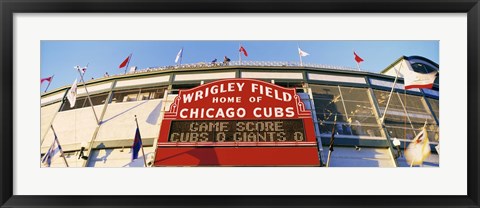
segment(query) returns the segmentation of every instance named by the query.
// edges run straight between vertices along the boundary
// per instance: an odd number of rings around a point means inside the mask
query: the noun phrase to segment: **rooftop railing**
[[[172,66],[151,67],[134,71],[127,72],[127,74],[134,74],[148,72],[167,70],[193,69],[208,68],[224,67],[229,66],[245,66],[268,67],[286,67],[284,68],[293,67],[303,67],[320,68],[340,70],[351,71],[360,71],[356,68],[346,67],[320,64],[303,63],[301,66],[299,62],[283,61],[231,61],[227,63],[217,62],[212,62],[208,63],[206,62],[202,62],[190,64],[184,64]],[[122,73],[117,75],[123,75]]]

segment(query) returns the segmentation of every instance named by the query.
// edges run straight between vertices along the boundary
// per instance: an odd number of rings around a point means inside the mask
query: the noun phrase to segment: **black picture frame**
[[[341,0],[335,1],[323,0],[259,0],[253,1],[231,0],[145,0],[141,1],[127,0],[94,0],[86,1],[74,0],[70,1],[48,0],[0,0],[1,18],[1,52],[0,56],[1,70],[1,113],[2,125],[0,136],[0,175],[0,207],[104,207],[108,206],[113,207],[212,207],[216,206],[255,207],[367,207],[375,206],[412,207],[479,207],[479,144],[478,112],[479,91],[479,21],[480,5],[478,0],[417,0],[411,1],[389,0],[380,1],[374,0]],[[122,13],[124,12],[147,13],[178,13],[221,12],[256,13],[260,12],[271,13],[344,13],[467,13],[468,37],[468,168],[468,179],[467,195],[463,196],[351,196],[29,196],[13,194],[13,138],[13,110],[16,106],[13,102],[13,14],[18,13]],[[398,185],[394,182],[389,182],[392,188]]]

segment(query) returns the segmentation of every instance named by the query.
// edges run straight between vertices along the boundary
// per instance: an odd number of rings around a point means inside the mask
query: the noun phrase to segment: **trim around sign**
[[[216,81],[201,85],[191,89],[180,90],[170,107],[165,113],[162,122],[156,149],[155,166],[201,166],[205,165],[230,166],[319,166],[320,162],[313,120],[310,111],[306,109],[304,104],[294,88],[286,88],[267,82],[254,79],[237,78]],[[301,154],[297,148],[302,148],[306,151]]]

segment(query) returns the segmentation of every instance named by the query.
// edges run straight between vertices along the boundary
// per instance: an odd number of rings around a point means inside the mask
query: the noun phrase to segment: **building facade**
[[[187,90],[219,80],[236,79],[251,79],[263,81],[285,88],[294,89],[311,115],[318,152],[317,158],[319,166],[323,166],[327,161],[330,141],[334,130],[335,143],[330,162],[330,167],[409,167],[403,156],[404,149],[426,123],[432,154],[424,161],[423,166],[439,166],[439,92],[438,77],[432,89],[418,89],[404,90],[401,72],[394,90],[389,96],[396,76],[392,71],[413,70],[437,70],[439,65],[423,57],[413,56],[400,58],[380,73],[373,73],[344,68],[320,65],[311,65],[297,66],[291,63],[269,62],[232,62],[227,66],[216,64],[198,64],[152,68],[127,73],[88,81],[85,86],[91,98],[91,104],[87,97],[87,92],[84,85],[78,84],[78,94],[75,106],[71,108],[66,95],[70,85],[49,91],[41,96],[41,155],[45,154],[54,139],[52,125],[65,153],[65,157],[70,167],[144,167],[143,153],[137,160],[131,161],[132,146],[136,128],[135,117],[137,117],[143,143],[145,159],[150,167],[160,163],[154,151],[161,151],[163,147],[158,144],[165,115],[181,90]],[[215,166],[215,164],[205,163],[202,155],[189,155],[194,162],[186,166],[198,165]],[[51,167],[65,167],[65,161],[57,158],[52,163]],[[390,101],[383,123],[380,119],[384,113],[389,97]],[[397,148],[392,141],[398,139],[402,144]],[[244,164],[240,166],[255,166],[255,164]],[[172,166],[185,166],[179,163]],[[216,148],[214,147],[196,147],[200,148]]]

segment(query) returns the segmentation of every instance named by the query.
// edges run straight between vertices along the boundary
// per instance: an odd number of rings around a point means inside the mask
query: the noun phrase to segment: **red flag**
[[[41,78],[41,85],[44,81],[48,81],[50,83],[53,77],[52,75],[51,77],[43,78]]]
[[[247,52],[243,46],[241,46],[239,50],[239,52],[243,52],[244,56],[248,57],[248,53]]]
[[[131,55],[131,53],[119,66],[119,68],[121,68],[125,67],[128,63],[130,59]]]
[[[365,60],[363,60],[363,59],[356,54],[356,52],[354,52],[354,58],[357,63],[359,63]]]

